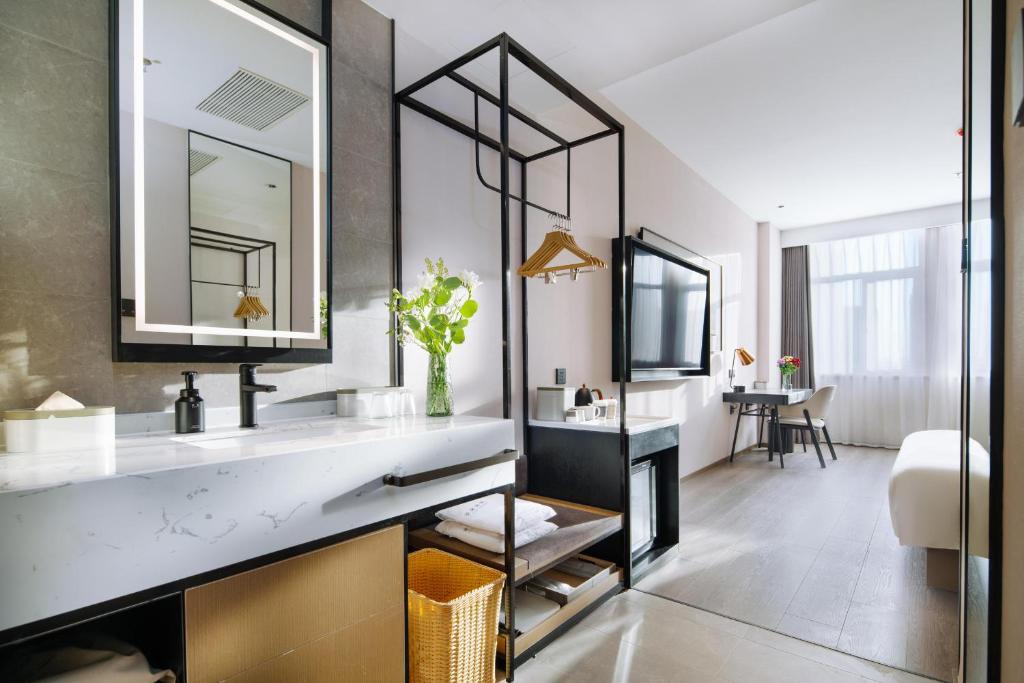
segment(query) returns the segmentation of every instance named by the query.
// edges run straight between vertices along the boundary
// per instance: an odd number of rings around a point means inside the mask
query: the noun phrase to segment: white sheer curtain
[[[899,446],[906,434],[923,429],[958,428],[961,332],[960,228],[956,225],[867,236],[810,245],[812,321],[817,386],[837,385],[836,395],[829,418],[829,432],[834,441],[862,445]]]
[[[992,229],[990,220],[974,221],[971,228],[972,251],[971,256],[970,300],[971,304],[970,329],[970,374],[971,380],[969,432],[987,451],[990,447],[989,436],[990,431],[989,418],[992,328]]]

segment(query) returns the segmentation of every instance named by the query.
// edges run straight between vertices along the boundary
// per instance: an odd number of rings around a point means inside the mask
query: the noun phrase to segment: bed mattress
[[[959,430],[929,430],[910,434],[904,439],[890,476],[889,491],[890,513],[893,530],[902,545],[942,549],[960,549],[960,473]],[[989,455],[973,438],[970,442],[971,467],[970,490],[972,511],[969,538],[971,554],[988,556],[988,499]]]

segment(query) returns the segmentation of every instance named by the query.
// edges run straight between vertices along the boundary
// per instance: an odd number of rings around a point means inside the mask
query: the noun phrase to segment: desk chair
[[[785,429],[798,430],[805,450],[804,432],[809,432],[822,469],[826,467],[817,434],[820,429],[825,438],[833,460],[838,460],[828,432],[826,422],[831,403],[834,397],[836,386],[828,385],[816,390],[810,398],[802,403],[789,406],[780,406],[778,410],[780,426]]]

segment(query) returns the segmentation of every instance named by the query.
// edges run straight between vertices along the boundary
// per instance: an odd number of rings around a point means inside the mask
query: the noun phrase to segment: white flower
[[[421,290],[427,290],[433,287],[435,283],[435,277],[425,272],[420,272],[418,280],[418,288]]]
[[[416,287],[407,291],[403,295],[404,298],[410,301],[413,301],[419,298],[422,293],[422,289],[420,287]]]
[[[481,281],[477,274],[471,271],[464,270],[459,274],[459,278],[468,289],[472,291],[481,284]]]

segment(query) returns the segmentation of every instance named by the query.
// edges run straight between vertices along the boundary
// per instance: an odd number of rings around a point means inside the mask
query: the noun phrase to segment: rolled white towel
[[[435,515],[441,520],[454,522],[495,534],[504,534],[504,497],[500,494],[493,494],[438,511]],[[524,529],[534,526],[555,516],[555,510],[546,505],[517,498],[515,502],[515,527],[517,534]]]
[[[495,553],[503,553],[505,549],[505,538],[503,534],[497,534],[452,521],[442,521],[436,527],[436,532],[462,541],[470,545]],[[541,521],[533,526],[515,532],[515,547],[519,548],[539,539],[555,531],[558,527],[553,522]]]

